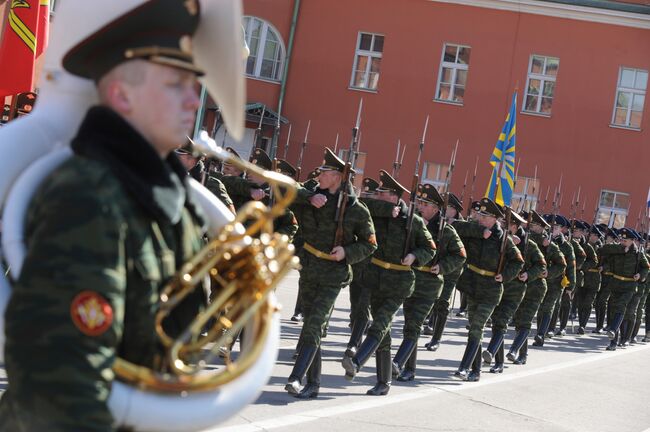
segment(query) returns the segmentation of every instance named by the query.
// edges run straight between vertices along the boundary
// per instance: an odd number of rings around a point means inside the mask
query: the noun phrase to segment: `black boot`
[[[379,340],[369,335],[362,343],[356,352],[356,354],[352,357],[345,356],[343,359],[342,364],[346,372],[345,377],[348,381],[352,381],[362,366],[366,363],[369,358],[376,350],[379,345]],[[391,367],[390,356],[390,351],[389,353],[389,359],[388,366]]]
[[[430,316],[425,322],[425,324],[423,332],[424,335],[432,336],[434,333],[438,314],[434,311],[432,311]],[[425,346],[426,347],[428,346],[428,342]]]
[[[592,333],[600,334],[602,331],[604,323],[605,318],[605,314],[604,307],[597,305],[595,309],[596,321],[596,328]]]
[[[566,327],[568,323],[569,317],[570,309],[567,305],[566,307],[560,309],[560,323],[559,330],[555,333],[556,335],[561,337],[566,335]]]
[[[623,321],[624,317],[622,313],[617,313],[614,317],[612,321],[608,331],[607,332],[607,336],[608,336],[610,340],[614,339],[615,335],[618,331]]]
[[[357,348],[360,344],[368,322],[366,319],[360,320],[358,319],[353,322],[351,334],[345,353],[345,356],[352,357],[356,354]]]
[[[380,396],[385,395],[389,392],[391,381],[392,363],[390,350],[386,351],[381,351],[376,353],[377,382],[375,386],[367,391],[366,395]]]
[[[300,352],[302,345],[302,341],[300,337],[293,355],[292,353],[292,359],[297,359]]]
[[[483,360],[486,365],[490,365],[495,354],[498,348],[503,345],[504,337],[504,332],[501,330],[496,330],[492,329],[492,336],[486,350],[482,352],[482,356]]]
[[[401,344],[392,362],[392,374],[393,378],[397,378],[399,375],[405,363],[410,356],[414,349],[416,349],[416,341],[413,339],[404,339]]]
[[[427,351],[435,351],[439,348],[441,339],[447,320],[448,312],[440,313],[442,312],[436,312],[435,324],[433,333],[431,341],[426,345]]]
[[[535,339],[533,346],[540,346],[540,347],[544,345],[544,337],[548,330],[551,321],[551,317],[549,314],[545,314],[542,318],[536,334]]]
[[[476,339],[472,338],[468,338],[468,340],[464,354],[458,369],[453,376],[464,381],[468,381],[469,372],[469,368],[472,364],[476,356],[480,346],[480,341]]]
[[[627,347],[628,343],[629,333],[631,333],[631,329],[630,320],[628,319],[624,319],[619,329],[620,337],[619,341],[618,346],[623,347]]]
[[[414,380],[416,368],[417,358],[417,347],[413,349],[413,350],[408,360],[407,361],[405,366],[397,379],[397,381],[401,382],[410,381]]]
[[[502,373],[504,368],[504,343],[502,342],[495,354],[495,364],[490,370],[491,373]]]
[[[527,361],[528,345],[528,341],[529,340],[525,339],[521,348],[519,352],[519,356],[517,358],[513,363],[516,365],[525,365]]]
[[[636,321],[631,334],[630,337],[630,344],[633,345],[637,343],[637,338],[640,328],[641,323],[641,319],[639,317]]]
[[[617,347],[617,344],[619,336],[619,331],[616,331],[613,338],[611,338],[609,346],[606,349],[606,350],[611,351],[615,351]]]
[[[307,399],[316,398],[318,395],[320,387],[321,370],[322,360],[321,353],[321,349],[319,346],[309,369],[307,373],[307,383],[305,386],[296,397],[299,399]]]
[[[472,364],[472,368],[468,376],[467,381],[471,382],[475,382],[480,380],[481,369],[481,347],[479,343],[479,348]]]
[[[525,329],[520,329],[516,331],[515,337],[509,351],[507,355],[507,359],[513,363],[516,359],[516,355],[526,341],[529,334],[529,330]]]
[[[303,344],[290,376],[289,376],[287,384],[285,385],[285,389],[289,394],[296,395],[300,392],[300,387],[302,380],[310,366],[318,350],[318,347],[311,345],[305,345]]]

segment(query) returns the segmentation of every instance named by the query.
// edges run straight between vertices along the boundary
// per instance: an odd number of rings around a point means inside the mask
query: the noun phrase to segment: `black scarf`
[[[173,151],[164,161],[143,136],[126,121],[111,109],[99,105],[89,109],[71,146],[75,153],[87,158],[107,163],[112,171],[137,202],[157,221],[176,224],[180,221],[182,209],[185,205],[195,216],[202,220],[196,210],[196,206],[189,202],[186,186],[187,172]]]

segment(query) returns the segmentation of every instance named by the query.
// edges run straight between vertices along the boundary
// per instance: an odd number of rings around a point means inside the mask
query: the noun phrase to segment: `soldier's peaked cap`
[[[449,191],[449,196],[448,205],[454,207],[459,213],[463,211],[464,209],[460,200],[456,195],[450,192]]]
[[[402,193],[406,193],[410,191],[402,185],[393,178],[388,172],[384,170],[380,170],[379,181],[379,185],[376,192],[393,192],[401,196]]]
[[[486,216],[490,216],[500,218],[504,216],[504,214],[496,203],[490,199],[485,197],[480,200],[480,206],[478,210],[479,214]]]
[[[444,201],[442,197],[436,188],[431,184],[425,183],[427,184],[419,184],[417,192],[417,198],[423,201],[435,204],[441,207],[444,205]]]
[[[618,230],[618,234],[621,239],[628,239],[632,240],[637,239],[637,237],[633,231],[634,230],[632,230],[628,228],[622,228]]]
[[[603,232],[595,225],[592,225],[589,231],[590,234],[594,234],[600,238],[604,237],[603,236]]]
[[[319,168],[320,171],[336,171],[343,172],[346,164],[343,160],[336,156],[336,154],[330,149],[326,147],[324,154],[324,158],[322,164]]]
[[[511,223],[516,223],[514,224],[520,225],[526,222],[526,219],[525,219],[519,214],[513,210],[512,209],[510,210],[511,214]]]
[[[362,185],[362,192],[367,193],[372,193],[376,191],[379,186],[379,181],[378,183],[375,179],[368,177],[367,177],[363,179]]]
[[[615,238],[613,239],[618,239],[618,233],[616,229],[607,227],[605,232],[605,236],[608,237]]]
[[[544,228],[549,228],[550,224],[540,215],[535,210],[531,210],[532,214],[531,220],[531,224],[536,224]]]
[[[140,59],[201,74],[201,70],[193,63],[191,39],[199,24],[200,13],[198,0],[149,0],[105,25],[70,49],[65,55],[62,61],[63,67],[72,74],[80,77],[98,80],[117,65],[130,60]]]
[[[290,177],[294,178],[297,172],[297,169],[287,161],[283,159],[278,159],[276,167],[276,171],[287,175]]]
[[[272,169],[272,162],[269,156],[263,149],[259,148],[255,148],[251,154],[249,161],[253,164],[263,169],[268,170]]]

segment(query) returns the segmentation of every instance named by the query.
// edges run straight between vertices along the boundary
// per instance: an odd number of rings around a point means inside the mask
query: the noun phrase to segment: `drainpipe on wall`
[[[288,44],[287,53],[281,84],[281,89],[278,104],[277,113],[279,119],[282,115],[282,109],[286,90],[288,73],[291,58],[295,35],[295,33],[300,6],[300,0],[295,0]],[[273,160],[276,156],[280,130],[277,126],[274,131],[269,157]],[[280,123],[278,120],[278,126]]]

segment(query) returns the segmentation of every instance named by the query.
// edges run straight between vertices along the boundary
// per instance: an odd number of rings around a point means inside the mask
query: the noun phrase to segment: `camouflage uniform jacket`
[[[467,253],[466,268],[458,282],[458,288],[462,291],[467,291],[471,294],[474,287],[470,286],[475,272],[471,270],[470,265],[478,269],[496,273],[500,257],[500,249],[504,233],[499,225],[495,224],[491,230],[493,235],[486,239],[482,236],[486,228],[475,222],[458,221],[453,225],[464,243]],[[505,261],[502,272],[504,283],[512,280],[518,275],[524,263],[523,257],[511,238],[506,238]],[[490,280],[495,284],[500,284],[491,277]]]
[[[636,245],[632,245],[627,252],[622,244],[605,244],[600,250],[601,254],[606,257],[610,264],[614,278],[619,277],[632,278],[636,273],[640,274],[639,282],[646,280],[648,273],[648,261],[645,253],[638,254],[638,249]]]
[[[531,232],[529,235],[531,240],[535,242],[544,256],[547,264],[547,274],[546,279],[550,281],[561,278],[565,271],[567,266],[567,262],[558,245],[551,241],[548,246],[544,246],[544,239],[542,235]]]
[[[6,312],[6,333],[5,358],[10,388],[0,401],[0,425],[6,431],[111,431],[113,422],[107,403],[114,375],[112,368],[116,356],[149,368],[163,361],[163,351],[154,330],[160,290],[181,265],[202,247],[201,216],[189,200],[183,180],[187,174],[173,152],[165,162],[144,139],[119,116],[107,108],[90,108],[72,145],[75,155],[52,173],[37,192],[29,208],[25,233],[28,251]],[[163,324],[170,335],[176,337],[203,306],[205,295],[198,291],[188,296]]]
[[[565,258],[566,262],[566,268],[564,274],[559,276],[561,279],[564,275],[567,277],[569,284],[564,288],[568,290],[572,290],[575,288],[576,278],[576,260],[573,247],[571,243],[567,241],[563,234],[560,234],[553,239],[553,242],[557,244]],[[549,276],[548,280],[550,281],[554,279]]]
[[[582,287],[584,274],[582,270],[582,267],[587,257],[586,252],[582,246],[580,241],[574,238],[571,238],[571,244],[573,248],[575,259],[576,260],[575,265],[576,280],[575,285],[577,287]]]
[[[355,196],[350,196],[344,217],[343,230],[343,247],[345,251],[345,260],[337,262],[319,258],[306,251],[302,255],[313,263],[307,272],[304,267],[300,277],[309,280],[330,280],[339,282],[345,286],[351,279],[351,265],[361,262],[373,253],[377,247],[375,229],[369,211],[365,206],[361,205]],[[328,254],[333,250],[337,226],[335,219],[338,201],[338,192],[332,195],[328,190],[318,189],[313,191],[303,188],[299,188],[298,195],[292,208],[295,208],[302,231],[303,242],[323,253]],[[317,194],[321,194],[327,197],[327,203],[320,208],[314,207],[308,199]]]
[[[429,265],[436,264],[440,265],[440,275],[447,277],[456,274],[459,276],[463,266],[467,258],[466,250],[459,236],[452,224],[446,223],[443,229],[442,238],[438,240],[440,219],[438,214],[428,223],[427,228],[431,234],[433,239],[437,246],[437,255]]]
[[[593,287],[597,288],[600,282],[600,274],[598,270],[599,265],[598,256],[596,251],[597,245],[593,245],[589,242],[585,242],[582,246],[586,254],[586,258],[582,266],[582,270],[584,273],[584,281],[583,286]]]
[[[400,212],[395,219],[392,214],[395,204],[370,198],[362,198],[369,210],[376,230],[378,247],[372,256],[382,261],[394,264],[400,264],[403,258],[404,244],[406,237],[407,216],[408,208],[403,201],[399,201]],[[412,233],[407,250],[417,258],[412,266],[423,266],[430,262],[435,254],[435,244],[421,217],[415,213],[413,218]]]
[[[236,210],[233,202],[227,191],[225,186],[222,181],[218,178],[214,176],[208,176],[205,186],[209,190],[228,207],[231,211],[235,212]]]

